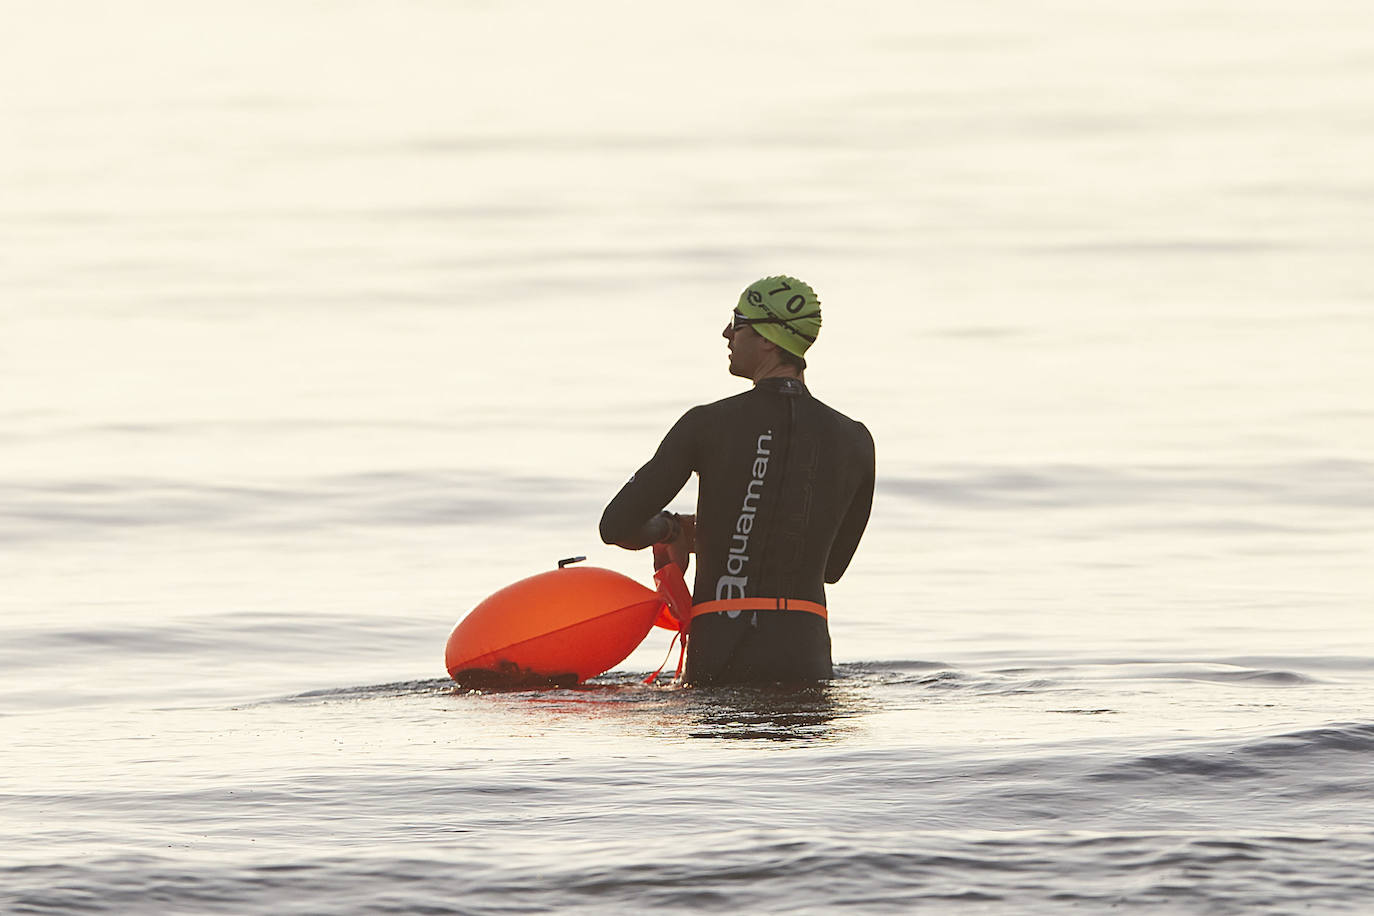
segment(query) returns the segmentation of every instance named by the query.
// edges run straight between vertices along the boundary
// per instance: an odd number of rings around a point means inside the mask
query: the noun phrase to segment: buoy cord
[[[667,663],[676,644],[681,635],[681,631],[675,631],[674,635],[664,659],[658,668],[644,679],[643,683],[647,685],[652,685],[660,675]],[[685,639],[683,645],[678,664],[677,674],[680,678],[685,652]]]

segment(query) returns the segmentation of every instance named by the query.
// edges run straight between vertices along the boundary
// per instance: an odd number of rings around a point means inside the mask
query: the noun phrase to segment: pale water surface
[[[1374,114],[1374,11],[1357,2],[695,4],[422,2],[16,3],[0,44],[0,910],[19,913],[736,912],[1367,912],[1374,903],[1374,361]],[[455,691],[443,674],[442,644],[455,620],[493,590],[575,553],[648,582],[648,560],[598,544],[599,510],[687,406],[737,392],[719,333],[740,287],[778,271],[805,276],[822,294],[827,322],[807,379],[819,397],[868,423],[879,445],[878,501],[866,543],[831,597],[837,679],[813,690],[676,690],[639,684],[669,649],[661,630],[614,672],[581,689],[486,694]]]

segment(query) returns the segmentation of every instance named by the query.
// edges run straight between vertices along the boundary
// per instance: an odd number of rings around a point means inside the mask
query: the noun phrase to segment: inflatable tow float
[[[692,602],[678,566],[667,562],[655,572],[657,592],[609,568],[571,566],[585,557],[576,557],[559,561],[559,568],[525,578],[497,591],[478,604],[455,626],[446,643],[445,665],[450,677],[463,686],[484,687],[576,684],[616,667],[642,642],[655,625],[678,632],[680,628],[672,607],[685,619]]]

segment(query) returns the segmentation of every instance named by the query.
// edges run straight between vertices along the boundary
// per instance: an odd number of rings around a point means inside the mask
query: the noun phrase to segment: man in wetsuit
[[[870,515],[875,473],[873,440],[864,426],[815,399],[804,385],[805,353],[818,334],[821,322],[819,302],[812,288],[797,279],[781,276],[762,279],[746,288],[723,335],[729,342],[729,372],[755,382],[750,391],[689,410],[668,432],[653,458],[633,475],[606,508],[599,527],[603,540],[632,550],[665,543],[682,567],[693,548],[697,557],[685,676],[686,684],[818,681],[833,676],[824,586],[841,578],[856,549]],[[695,471],[700,477],[696,517],[661,512]]]

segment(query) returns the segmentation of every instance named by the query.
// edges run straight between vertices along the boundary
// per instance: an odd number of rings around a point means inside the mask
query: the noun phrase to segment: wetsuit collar
[[[796,395],[810,394],[805,385],[800,379],[784,376],[773,376],[755,381],[755,388]]]

